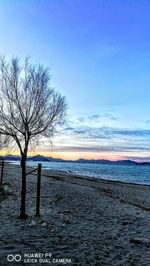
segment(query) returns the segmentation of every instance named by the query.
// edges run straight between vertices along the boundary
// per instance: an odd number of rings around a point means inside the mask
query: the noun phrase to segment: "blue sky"
[[[0,0],[0,53],[10,56],[30,56],[33,63],[42,63],[50,68],[52,76],[52,84],[62,93],[66,95],[69,107],[68,114],[68,123],[54,139],[53,155],[68,158],[108,158],[115,159],[119,158],[150,159],[150,47],[150,3],[146,0],[121,0],[51,0]]]

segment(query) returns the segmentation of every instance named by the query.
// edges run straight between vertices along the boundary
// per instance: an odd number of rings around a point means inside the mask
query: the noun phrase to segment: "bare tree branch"
[[[10,62],[3,57],[1,57],[0,60],[0,134],[9,136],[14,140],[15,140],[21,152],[28,150],[31,138],[32,142],[37,135],[49,137],[53,136],[56,126],[63,122],[65,117],[66,111],[66,101],[64,97],[63,97],[52,88],[49,85],[50,78],[49,77],[49,73],[47,69],[40,65],[38,66],[32,66],[27,58],[22,64],[18,58],[13,58]]]

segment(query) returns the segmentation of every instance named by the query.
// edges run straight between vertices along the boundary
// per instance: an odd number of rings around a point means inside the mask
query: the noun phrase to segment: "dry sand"
[[[144,186],[105,180],[87,178],[61,172],[42,171],[41,204],[41,217],[37,218],[33,217],[35,213],[36,175],[27,176],[27,211],[29,218],[25,221],[18,219],[20,204],[20,196],[21,176],[19,166],[9,165],[4,171],[4,188],[8,195],[0,203],[0,265],[69,265],[126,266],[150,266],[150,186]],[[46,253],[52,253],[52,257],[49,263],[23,263],[24,254],[33,253]],[[6,256],[10,254],[20,254],[22,258],[21,262],[8,262]],[[57,259],[64,259],[71,259],[72,263],[57,263]]]

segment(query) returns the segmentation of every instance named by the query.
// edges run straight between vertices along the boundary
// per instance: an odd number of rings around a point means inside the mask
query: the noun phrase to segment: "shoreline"
[[[57,170],[45,169],[43,167],[42,171],[46,172],[50,172],[55,173],[53,174],[57,177],[59,175],[69,176],[79,179],[84,179],[92,182],[93,181],[98,182],[102,183],[100,182],[116,184],[118,183],[119,184],[135,185],[144,187],[146,186],[150,187],[150,184],[139,183],[126,181],[124,180],[110,179],[98,177],[94,177],[86,175],[77,174],[73,172],[69,171],[69,172],[61,170]],[[44,174],[44,176],[51,177],[51,175]],[[33,168],[32,166],[31,169]]]
[[[150,182],[149,184],[145,183],[131,182],[127,180],[123,180],[113,179],[104,178],[96,176],[89,175],[83,174],[78,174],[72,171],[59,170],[44,168],[43,166],[42,171],[52,172],[56,174],[56,175],[60,174],[64,174],[73,176],[79,178],[87,179],[92,181],[96,180],[99,181],[99,180],[101,181],[112,182],[128,184],[134,185],[145,186],[150,186]],[[11,161],[7,161],[5,162],[13,165],[19,166],[20,165],[16,163],[12,163]],[[28,166],[27,164],[27,169],[33,169],[36,168],[32,166]],[[42,165],[42,162],[41,163]]]

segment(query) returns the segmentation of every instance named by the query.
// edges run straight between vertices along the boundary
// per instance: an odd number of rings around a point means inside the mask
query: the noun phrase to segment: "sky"
[[[139,161],[150,161],[150,15],[150,1],[146,0],[61,0],[0,0],[0,54],[9,56],[30,57],[33,63],[41,63],[49,68],[52,77],[51,84],[61,93],[66,96],[68,104],[68,114],[66,123],[55,136],[52,149],[47,143],[35,152],[46,155],[68,159],[88,158],[101,159],[101,158],[114,160],[119,159],[131,159]]]

